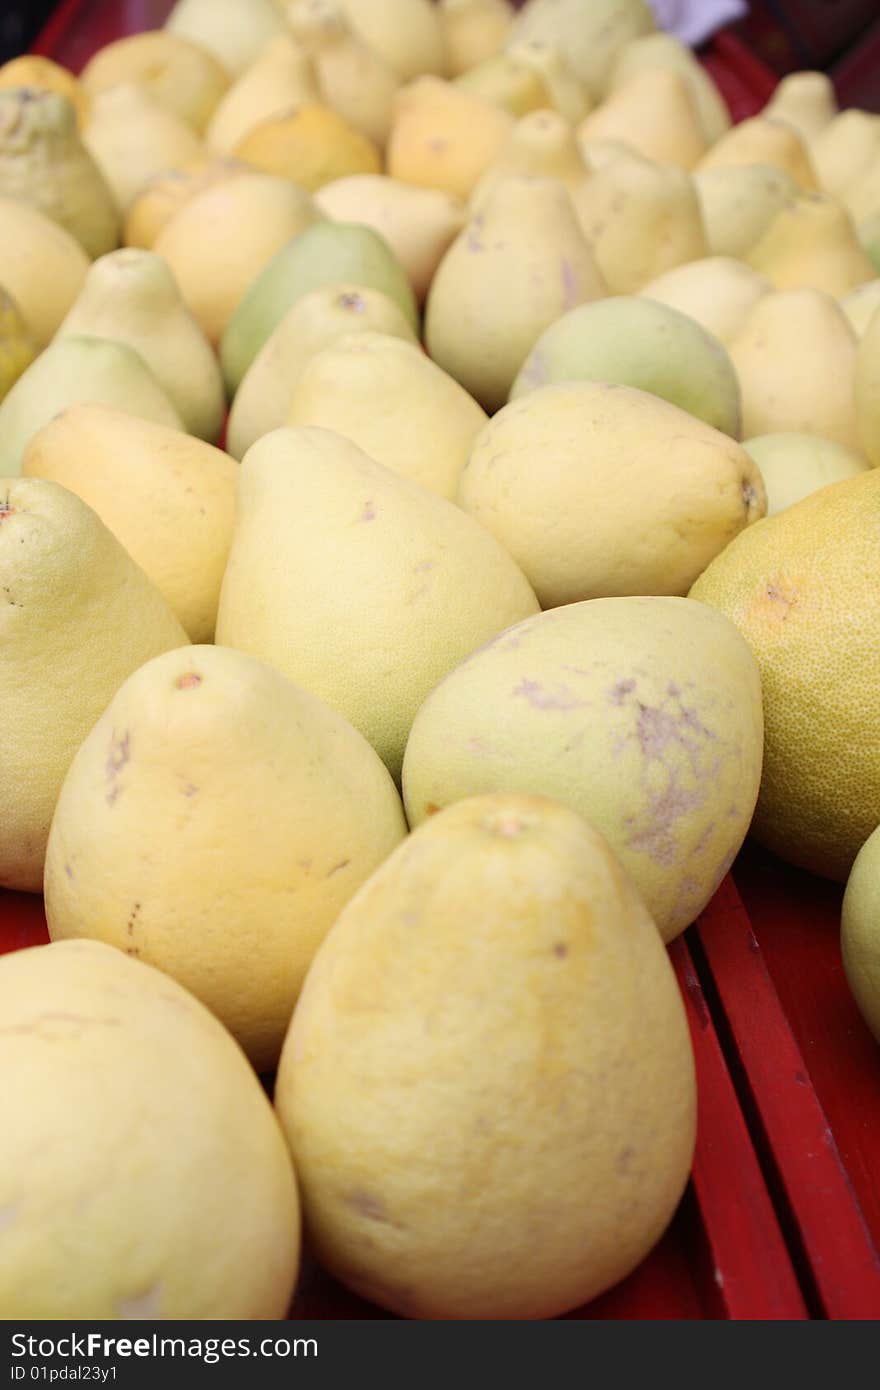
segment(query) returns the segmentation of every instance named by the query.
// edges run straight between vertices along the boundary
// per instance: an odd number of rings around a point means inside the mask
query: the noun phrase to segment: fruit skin
[[[0,192],[33,205],[72,234],[91,258],[103,255],[118,246],[121,232],[120,218],[112,193],[97,165],[80,137],[75,110],[68,98],[56,92],[27,89],[0,90]]]
[[[235,395],[228,419],[226,446],[234,458],[241,459],[253,443],[264,434],[284,424],[300,374],[314,355],[343,335],[374,331],[416,342],[412,328],[396,301],[379,291],[344,282],[318,288],[298,298],[263,345],[248,369]]]
[[[437,366],[415,343],[379,332],[367,331],[339,338],[307,361],[294,387],[286,423],[332,429],[357,443],[369,456],[402,477],[409,478],[452,502],[474,441],[487,422],[486,414],[455,380]]]
[[[347,439],[326,429],[289,427],[268,433],[249,450],[241,465],[234,539],[221,593],[216,640],[266,660],[345,715],[372,744],[398,779],[405,743],[416,710],[430,690],[456,663],[504,627],[537,610],[537,602],[525,577],[496,540],[457,507],[376,463]]]
[[[0,720],[7,733],[0,770],[0,799],[5,811],[0,851],[0,886],[38,893],[42,886],[45,846],[59,789],[76,749],[125,678],[150,657],[186,643],[186,633],[160,594],[88,505],[60,485],[40,479],[14,479],[0,489],[0,641]]]
[[[683,312],[649,299],[636,296],[611,296],[568,311],[540,335],[509,391],[511,400],[541,386],[569,380],[595,381],[628,386],[653,393],[736,440],[740,431],[740,392],[736,372],[722,343]]]
[[[41,353],[19,378],[0,405],[0,477],[20,475],[24,452],[32,437],[59,412],[80,401],[111,406],[175,429],[183,429],[183,424],[171,401],[139,354],[125,342],[71,334],[57,339]]]
[[[336,179],[359,174],[379,174],[383,165],[378,147],[329,106],[314,102],[270,118],[249,130],[235,148],[236,157],[266,172],[288,178],[310,192]]]
[[[874,311],[857,347],[855,375],[855,400],[859,442],[864,452],[875,467],[880,465],[880,304]]]
[[[315,198],[316,205],[332,220],[364,223],[384,238],[408,275],[419,303],[423,301],[442,256],[464,224],[466,211],[458,200],[441,192],[406,184],[381,174],[365,174],[336,179],[321,188]]]
[[[772,288],[768,279],[733,257],[714,256],[696,260],[669,270],[643,286],[639,294],[676,309],[694,319],[723,343],[729,342],[743,324],[747,315],[758,299]]]
[[[92,95],[127,81],[141,82],[159,103],[187,122],[198,134],[203,134],[214,112],[230,85],[229,74],[217,59],[204,47],[169,31],[153,30],[128,35],[101,47],[86,64],[79,77],[85,92]]]
[[[80,747],[61,789],[47,849],[45,883],[47,921],[52,939],[89,937],[127,951],[173,976],[219,1016],[260,1072],[274,1068],[296,998],[316,947],[352,894],[407,833],[399,795],[379,758],[347,721],[265,664],[226,647],[194,646],[167,653],[143,666],[125,682]]]
[[[593,140],[616,140],[628,145],[638,153],[661,164],[668,164],[688,170],[692,169],[706,153],[707,143],[691,85],[684,74],[667,67],[654,67],[635,72],[612,90],[603,102],[587,115],[578,127],[577,134],[582,149],[586,149]]]
[[[28,87],[40,91],[51,91],[67,97],[74,107],[80,129],[86,124],[90,103],[89,98],[77,77],[65,67],[48,58],[32,54],[23,54],[9,60],[0,67],[0,90]]]
[[[404,803],[412,827],[451,803],[486,792],[515,791],[551,796],[583,815],[603,836],[640,892],[665,942],[685,929],[708,902],[735,857],[748,828],[760,780],[762,740],[761,691],[755,659],[732,623],[700,612],[700,604],[677,597],[627,597],[570,604],[516,624],[459,665],[428,696],[413,723],[403,767]]]
[[[184,304],[172,272],[161,256],[140,248],[124,248],[94,261],[82,290],[57,332],[57,338],[82,335],[124,342],[141,356],[176,408],[187,431],[201,440],[215,441],[221,433],[226,405],[222,376],[215,356],[196,320]]]
[[[849,876],[842,904],[841,931],[842,960],[847,981],[862,1015],[875,1038],[880,1042],[880,826],[868,838],[858,853]]]
[[[93,96],[88,122],[83,133],[84,141],[109,186],[120,212],[124,215],[132,201],[150,179],[167,170],[197,159],[203,150],[201,142],[191,125],[159,102],[142,83],[128,82],[107,89]]]
[[[741,534],[712,562],[691,590],[691,596],[722,611],[736,624],[752,648],[762,674],[766,733],[764,769],[752,832],[779,857],[808,870],[844,882],[861,845],[880,821],[880,755],[876,735],[876,686],[878,619],[873,596],[880,581],[876,519],[880,506],[880,473],[876,469],[826,487]]]
[[[599,100],[604,94],[616,59],[631,41],[657,29],[651,9],[643,0],[527,0],[514,20],[510,36],[513,41],[541,40],[555,42],[568,60],[594,100]]]
[[[101,405],[79,404],[62,411],[32,437],[23,455],[22,476],[44,478],[62,485],[89,505],[158,588],[194,643],[213,640],[219,594],[232,535],[238,468],[227,454],[185,433]]]
[[[593,1297],[633,1269],[663,1233],[684,1187],[692,1158],[695,1123],[694,1061],[680,994],[654,924],[603,839],[572,811],[542,797],[508,795],[473,798],[443,812],[405,841],[349,903],[318,953],[284,1045],[275,1100],[300,1178],[305,1217],[321,1262],[356,1291],[401,1315],[423,1319],[537,1319],[557,1316]]]
[[[584,599],[632,594],[684,594],[697,576],[734,535],[765,513],[766,501],[760,473],[744,450],[729,437],[648,392],[601,382],[568,382],[536,389],[500,410],[477,437],[458,484],[458,503],[499,540],[523,569],[544,609]]]
[[[813,432],[853,450],[860,451],[855,388],[857,348],[856,336],[836,299],[822,291],[806,288],[766,293],[758,299],[727,347],[740,381],[742,408],[742,432],[744,437],[787,431]]]
[[[413,290],[402,267],[384,239],[368,227],[357,223],[321,220],[281,247],[254,277],[226,327],[221,344],[221,363],[228,390],[233,394],[264,344],[299,297],[319,287],[347,282],[384,292],[397,303],[415,333],[419,328],[419,316]]]
[[[3,228],[3,236],[0,240],[0,283],[17,303],[39,348],[48,344],[82,287],[90,262],[80,243],[68,232],[37,209],[15,199],[0,197],[0,224]]]
[[[4,1119],[0,1141],[0,1203],[7,1217],[0,1257],[0,1307],[11,1320],[220,1319],[273,1319],[285,1317],[297,1275],[300,1241],[299,1209],[294,1177],[281,1133],[256,1078],[231,1038],[196,1000],[168,977],[99,943],[73,941],[12,952],[0,961],[0,1089]]]
[[[152,249],[165,258],[178,282],[183,298],[211,344],[218,346],[232,318],[260,273],[280,250],[322,216],[306,192],[285,179],[256,172],[244,172],[209,187],[189,198],[160,230]]]
[[[269,42],[284,31],[283,15],[274,0],[213,0],[177,0],[166,20],[164,28],[209,51],[232,77],[236,77],[258,59]]]
[[[423,75],[401,89],[397,95],[386,154],[388,174],[403,182],[443,192],[466,201],[480,178],[498,155],[515,124],[511,113],[464,90],[458,84]]]
[[[697,171],[694,180],[708,248],[712,255],[743,260],[763,235],[776,216],[800,196],[800,187],[790,173],[776,165],[755,163],[742,165],[728,165]]]
[[[698,166],[699,171],[721,168],[768,164],[785,170],[802,190],[809,192],[819,189],[816,174],[806,142],[793,127],[784,121],[763,114],[742,121],[735,125],[711,147]]]
[[[36,357],[38,349],[12,297],[0,286],[0,404],[18,379]]]
[[[767,516],[775,515],[822,486],[864,473],[870,466],[867,459],[841,445],[818,435],[791,431],[759,436],[743,441],[743,446],[760,470],[768,498]]]
[[[504,404],[518,371],[538,336],[566,311],[605,294],[605,286],[589,244],[578,225],[568,194],[556,179],[510,176],[497,184],[442,258],[427,295],[425,314],[425,343],[432,359],[460,383],[489,414]]]

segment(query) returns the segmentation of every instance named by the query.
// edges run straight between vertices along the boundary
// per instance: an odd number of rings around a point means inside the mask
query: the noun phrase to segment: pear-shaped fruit
[[[763,165],[769,164],[782,169],[791,176],[802,190],[810,192],[819,188],[807,143],[793,127],[782,120],[762,115],[742,121],[716,142],[700,162],[699,171],[756,164]]]
[[[20,309],[38,347],[44,347],[50,341],[81,289],[89,266],[89,260],[81,244],[62,227],[35,208],[16,199],[0,197],[0,222],[3,232],[0,242],[0,284],[10,293]]]
[[[815,136],[810,145],[811,157],[822,189],[835,197],[843,197],[851,186],[857,183],[880,153],[880,116],[853,107],[841,112]]]
[[[284,428],[261,438],[242,460],[234,538],[221,594],[216,640],[263,658],[345,715],[374,747],[397,778],[410,725],[423,698],[456,663],[501,629],[538,609],[536,599],[520,570],[493,537],[458,508],[374,462],[349,440],[327,430]]]
[[[177,0],[164,26],[173,33],[183,37],[209,51],[232,77],[237,77],[258,58],[267,43],[284,30],[283,15],[273,0]]]
[[[222,427],[226,404],[219,364],[203,333],[182,300],[174,278],[165,260],[152,252],[127,247],[97,260],[90,270],[80,294],[59,329],[58,338],[73,335],[116,340],[125,343],[138,352],[174,404],[187,431],[203,440],[217,440]]]
[[[619,140],[647,158],[691,170],[706,153],[707,144],[691,88],[685,76],[669,68],[656,67],[636,72],[612,91],[605,101],[586,117],[578,127],[578,138],[583,146],[594,140]]]
[[[183,204],[198,193],[237,174],[249,172],[249,166],[238,160],[221,157],[211,158],[207,154],[181,167],[166,170],[149,181],[130,205],[124,223],[123,241],[128,246],[151,250],[163,227]]]
[[[170,168],[178,167],[198,158],[202,150],[200,138],[185,120],[159,103],[141,83],[124,83],[101,92],[93,96],[89,119],[84,131],[84,141],[110,188],[119,209],[125,213],[132,201],[150,179]]]
[[[120,218],[110,190],[93,158],[80,139],[74,108],[67,98],[56,93],[23,89],[0,90],[0,194],[30,203],[72,234],[92,259],[111,250],[120,243]]]
[[[274,1069],[294,1004],[315,950],[347,901],[407,833],[400,798],[385,767],[369,745],[340,715],[263,663],[226,647],[198,646],[167,653],[142,667],[121,687],[79,750],[64,783],[52,825],[46,864],[46,916],[53,940],[85,937],[124,949],[176,979],[207,1005],[240,1043],[259,1072]],[[209,873],[193,874],[193,864],[211,865]],[[113,770],[124,743],[125,764]]]
[[[665,270],[704,257],[708,251],[706,233],[693,179],[686,171],[647,160],[630,151],[611,150],[601,166],[573,194],[574,209],[610,293],[632,294]]]
[[[378,174],[382,167],[381,154],[377,146],[333,109],[321,103],[303,105],[282,115],[273,117],[250,130],[236,147],[235,157],[264,172],[288,178],[310,192],[336,179],[358,174]]]
[[[183,429],[183,424],[172,402],[138,352],[123,342],[82,336],[68,336],[58,339],[45,349],[19,378],[0,406],[0,478],[19,475],[24,451],[33,435],[59,412],[78,401],[109,405],[174,429]]]
[[[840,444],[817,435],[792,431],[762,435],[744,441],[743,446],[760,470],[767,494],[767,515],[772,517],[820,488],[864,472],[872,466],[865,457]]]
[[[727,345],[742,386],[743,437],[793,430],[817,434],[859,451],[854,389],[857,340],[837,301],[819,290],[799,289],[767,293],[757,301],[737,334]]]
[[[877,828],[873,831],[859,851],[849,875],[841,907],[841,958],[847,982],[863,1018],[876,1039],[880,1042],[880,942],[878,900],[880,835]]]
[[[281,33],[269,41],[256,59],[229,88],[216,108],[205,132],[205,142],[210,149],[221,154],[229,154],[251,129],[268,119],[303,104],[318,101],[320,97],[311,59],[289,33]]]
[[[159,103],[186,121],[199,134],[203,133],[217,106],[231,84],[227,70],[205,47],[168,30],[154,30],[129,35],[107,44],[95,53],[80,74],[83,87],[90,96],[126,82],[142,83]]]
[[[503,404],[519,369],[539,334],[565,311],[604,294],[605,287],[589,245],[578,226],[567,192],[555,179],[511,177],[499,183],[447,252],[436,272],[426,303],[425,336],[429,354],[491,413]]]
[[[695,104],[706,143],[709,147],[731,128],[731,116],[725,101],[706,67],[697,60],[692,49],[672,34],[660,31],[635,38],[618,52],[612,67],[607,89],[611,92],[638,72],[659,67],[671,69],[685,77]]]
[[[858,345],[856,358],[855,379],[855,399],[859,444],[874,466],[880,467],[880,307],[874,313]]]
[[[550,1319],[594,1297],[637,1267],[669,1222],[686,1183],[695,1144],[696,1094],[690,1039],[680,992],[650,917],[605,843],[579,816],[545,798],[510,796],[475,798],[444,812],[399,848],[343,913],[319,956],[284,1047],[275,1098],[302,1185],[306,1219],[322,1263],[361,1294],[411,1319]],[[360,1043],[369,1016],[370,1046]]]
[[[186,633],[158,591],[88,505],[65,488],[41,479],[14,479],[0,492],[0,625],[3,659],[0,669],[0,718],[7,732],[0,772],[0,795],[4,809],[3,835],[0,839],[0,886],[40,892],[46,843],[59,790],[74,753],[123,680],[148,658],[186,643]]]
[[[391,126],[394,102],[401,80],[375,50],[358,36],[345,13],[334,0],[289,0],[284,13],[295,37],[311,60],[321,100],[336,111],[375,145],[384,149]]]
[[[724,166],[695,172],[694,181],[705,230],[708,248],[712,255],[744,259],[778,214],[801,196],[800,187],[787,171],[772,165],[756,164]]]
[[[421,77],[398,92],[386,155],[388,174],[403,181],[443,191],[466,201],[481,176],[497,156],[514,125],[514,117],[506,110],[469,93],[456,84],[433,77]]]
[[[583,120],[590,108],[590,101],[583,86],[563,53],[556,44],[544,40],[530,39],[511,43],[507,50],[510,56],[533,70],[540,78],[549,99],[550,106],[574,127]]]
[[[228,1033],[192,995],[160,972],[100,943],[78,941],[14,951],[3,958],[0,980],[2,1098],[3,1112],[1,1201],[16,1212],[14,1233],[5,1238],[0,1257],[0,1302],[10,1319],[78,1322],[156,1319],[281,1319],[287,1314],[297,1275],[300,1246],[299,1204],[289,1154],[259,1080]]]
[[[404,767],[405,804],[412,827],[459,800],[493,790],[547,795],[580,813],[602,834],[639,891],[664,940],[669,941],[687,927],[708,902],[733,861],[748,828],[760,782],[762,747],[761,689],[757,666],[748,646],[731,622],[682,597],[632,596],[571,604],[522,622],[462,663],[426,700],[413,726]]]
[[[23,455],[22,474],[58,483],[80,496],[98,515],[160,591],[193,642],[212,641],[220,589],[230,544],[234,515],[237,468],[227,454],[189,435],[103,405],[76,405],[62,411],[32,437]]]
[[[533,112],[519,119],[497,157],[478,181],[470,200],[471,210],[478,211],[496,185],[505,178],[514,175],[556,178],[575,197],[588,176],[588,171],[570,123],[556,111],[546,109]]]
[[[538,39],[553,42],[568,58],[574,70],[586,87],[593,100],[600,100],[606,89],[610,71],[617,56],[630,41],[655,30],[656,24],[647,0],[527,0],[513,24],[511,41]]]
[[[0,67],[0,90],[28,88],[45,92],[53,92],[68,98],[74,107],[80,129],[86,124],[90,103],[89,98],[76,76],[65,67],[46,57],[33,54],[24,54],[11,59]]]
[[[750,265],[770,280],[776,289],[813,288],[837,297],[870,279],[875,266],[860,244],[852,219],[844,207],[826,194],[802,195],[781,209],[749,252],[747,259]]]
[[[454,500],[459,479],[477,435],[488,420],[486,414],[455,380],[440,369],[416,344],[382,333],[369,331],[341,337],[310,358],[295,383],[285,424],[329,428],[355,442],[372,458],[400,476],[408,478],[449,500]]]
[[[738,332],[751,309],[760,297],[772,289],[769,279],[735,258],[716,256],[701,259],[673,268],[649,282],[639,291],[642,296],[667,305],[693,318],[725,344]]]
[[[386,241],[407,274],[419,303],[423,301],[438,264],[465,221],[465,209],[459,200],[444,192],[414,186],[381,174],[362,174],[338,179],[323,186],[315,196],[316,205],[333,221],[358,222],[370,227]]]
[[[739,386],[733,364],[720,341],[683,312],[640,296],[613,296],[573,309],[555,321],[538,339],[511,388],[511,400],[545,385],[574,380],[601,382],[635,387],[668,401],[733,438],[739,438],[740,422]]]
[[[626,386],[580,381],[539,388],[502,409],[478,436],[459,482],[458,503],[497,538],[523,569],[544,609],[592,598],[634,594],[685,594],[702,570],[739,531],[764,515],[765,499],[759,473],[743,449],[730,438],[655,395]]]
[[[426,74],[445,75],[446,61],[442,24],[435,5],[429,0],[339,0],[341,7],[355,31],[367,46],[380,56],[403,82]]]
[[[859,234],[863,244],[867,245],[865,228],[867,224],[880,218],[880,150],[861,175],[846,188],[841,196],[841,200],[846,206],[859,230]]]
[[[549,107],[553,104],[546,86],[534,64],[526,62],[509,50],[492,57],[454,80],[456,85],[470,94],[510,112],[514,117],[519,118],[533,111]]]
[[[242,299],[275,255],[302,231],[323,218],[305,190],[272,175],[251,172],[224,179],[187,200],[161,229],[152,249],[169,263],[184,299],[211,344],[218,345]]]
[[[840,299],[840,305],[851,324],[858,338],[864,335],[876,309],[880,308],[880,278],[876,277],[850,291]]]
[[[39,350],[13,299],[0,286],[0,404],[21,375],[37,356]]]
[[[447,70],[450,77],[456,77],[501,51],[508,36],[514,15],[508,0],[439,0],[438,10],[442,28]]]
[[[221,360],[229,392],[234,394],[258,352],[298,298],[315,288],[346,283],[377,289],[395,300],[415,331],[420,323],[414,295],[406,274],[386,242],[366,225],[323,221],[301,233],[280,250],[258,274],[239,303],[222,338]]]
[[[785,121],[797,131],[805,141],[810,142],[826,128],[838,113],[838,109],[834,86],[826,73],[818,71],[797,71],[783,77],[762,112],[763,116]]]
[[[227,449],[239,460],[257,439],[284,424],[299,376],[311,358],[338,338],[372,331],[416,342],[412,328],[397,304],[383,292],[350,284],[339,284],[313,290],[297,299],[260,350],[241,382],[230,411],[227,430]]]

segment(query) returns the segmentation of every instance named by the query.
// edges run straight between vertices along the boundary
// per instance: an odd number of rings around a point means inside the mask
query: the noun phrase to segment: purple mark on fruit
[[[569,261],[564,257],[561,264],[561,269],[563,288],[563,303],[566,310],[574,308],[580,301],[580,293],[576,275]]]
[[[632,693],[636,686],[636,681],[631,678],[616,682],[609,692],[609,696],[613,704],[617,706],[623,706],[626,696]]]
[[[543,355],[536,349],[528,358],[521,372],[521,380],[526,386],[534,388],[544,384],[546,377],[546,365]]]
[[[117,780],[120,773],[130,760],[130,736],[128,730],[121,737],[117,737],[114,730],[105,766],[105,775],[108,786],[106,797],[107,804],[112,805],[117,798],[121,789]]]
[[[466,247],[469,252],[478,253],[482,252],[486,249],[481,237],[483,225],[483,217],[479,215],[473,219],[468,228],[466,238]]]
[[[532,707],[541,710],[569,710],[582,707],[584,702],[565,686],[561,685],[554,690],[550,690],[539,682],[523,677],[520,683],[513,691],[513,695],[525,698]]]
[[[364,505],[360,518],[361,521],[372,521],[376,515],[376,508],[373,500],[367,500]]]
[[[338,303],[342,309],[356,313],[363,313],[366,307],[362,295],[355,291],[349,291],[343,293],[339,296]]]
[[[64,871],[69,880],[73,881],[74,877],[74,871],[69,863],[65,863],[64,867]]]
[[[660,792],[649,793],[648,809],[641,826],[636,826],[634,817],[626,817],[624,823],[628,831],[627,844],[630,849],[647,854],[663,867],[673,867],[679,858],[678,845],[674,831],[676,821],[701,807],[706,799],[703,790],[682,788],[673,772],[667,786]]]

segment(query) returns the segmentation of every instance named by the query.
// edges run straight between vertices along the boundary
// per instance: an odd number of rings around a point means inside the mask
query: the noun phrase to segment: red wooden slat
[[[139,31],[161,27],[172,9],[174,0],[62,0],[37,38],[30,51],[52,58],[78,74],[97,49],[117,39]]]
[[[727,879],[699,922],[698,932],[775,1166],[827,1317],[838,1319],[874,1319],[880,1317],[880,1260],[827,1118],[811,1083],[805,1059],[792,1031],[744,907],[731,878]]]
[[[698,1075],[698,1139],[692,1178],[712,1256],[712,1274],[730,1319],[804,1319],[807,1311],[719,1043],[716,1031],[685,941],[679,938],[669,949],[687,1007]]]

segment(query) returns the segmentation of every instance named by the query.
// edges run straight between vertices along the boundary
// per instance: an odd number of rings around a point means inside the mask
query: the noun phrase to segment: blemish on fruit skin
[[[73,881],[74,877],[74,873],[72,868],[69,863],[65,863],[64,867],[64,871],[69,880]]]
[[[560,959],[565,959],[568,955],[568,947],[566,943],[562,942],[558,942],[552,947],[554,956]]]
[[[625,1175],[630,1171],[635,1152],[632,1147],[628,1146],[621,1150],[616,1159],[616,1167],[619,1174]]]
[[[346,1196],[346,1203],[361,1215],[379,1222],[390,1224],[384,1205],[378,1197],[362,1189],[356,1189]]]
[[[375,504],[371,499],[365,502],[360,518],[361,521],[372,521],[376,516],[376,509]]]
[[[118,1307],[120,1318],[127,1320],[155,1320],[159,1318],[162,1287],[161,1283],[157,1283],[141,1294],[124,1300],[120,1300]]]
[[[174,683],[176,688],[181,690],[197,688],[202,682],[202,676],[195,672],[187,672],[180,675]]]
[[[512,691],[513,696],[525,698],[532,707],[541,710],[569,710],[582,707],[584,702],[565,686],[561,685],[554,691],[549,690],[539,682],[523,677],[518,686]]]
[[[325,876],[326,880],[330,878],[347,867],[352,862],[348,858],[341,861],[331,868]]]
[[[118,797],[121,789],[117,780],[120,773],[130,760],[130,734],[127,730],[121,738],[117,738],[114,730],[105,767],[105,772],[108,788],[106,799],[108,805],[112,805]]]
[[[473,219],[468,228],[466,239],[466,246],[468,251],[478,253],[485,250],[485,245],[481,238],[481,234],[483,225],[483,217],[479,215]]]
[[[425,806],[425,815],[429,817],[438,813],[441,808],[433,802],[428,802]]]
[[[609,697],[615,706],[622,706],[627,695],[632,693],[636,686],[635,680],[630,678],[616,682],[609,692]]]

